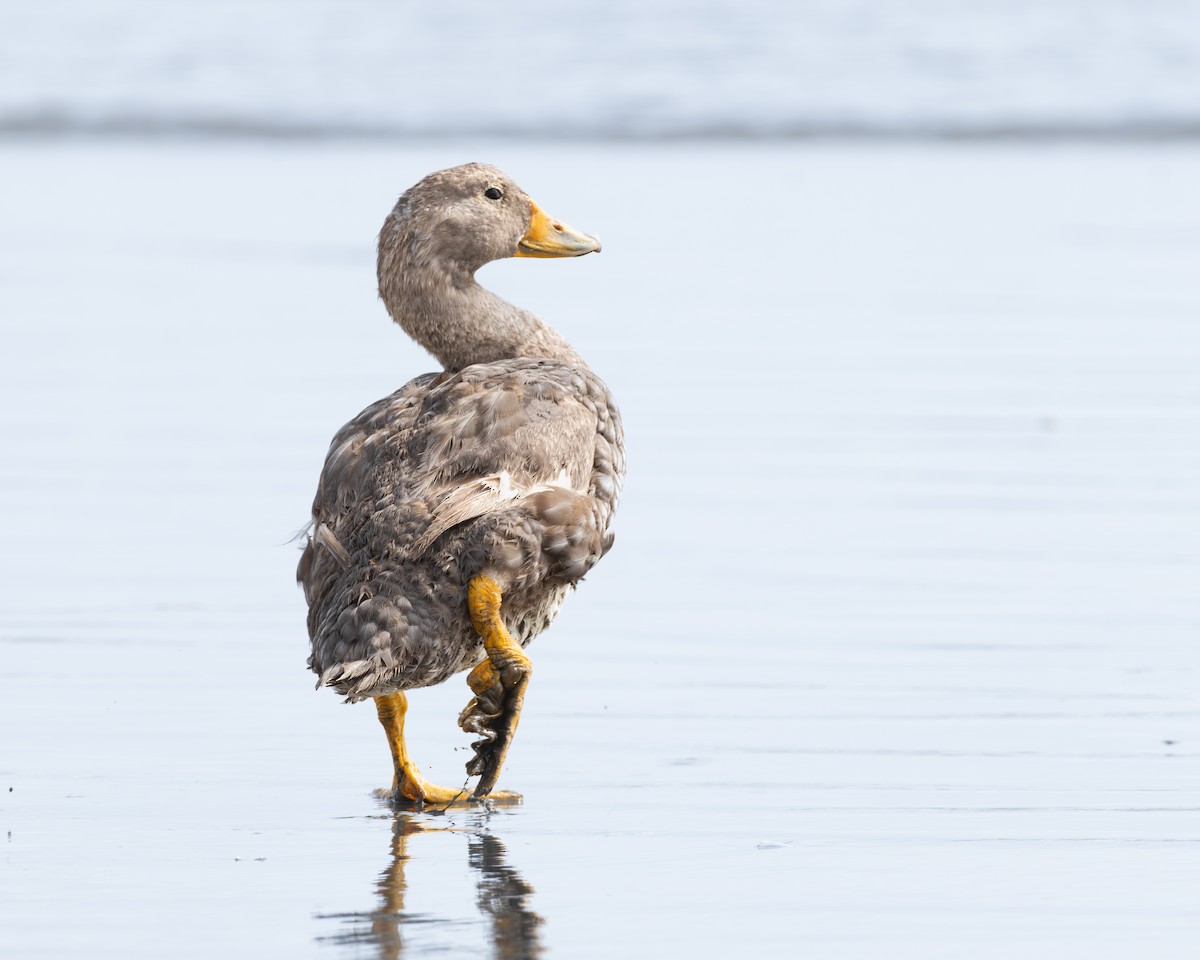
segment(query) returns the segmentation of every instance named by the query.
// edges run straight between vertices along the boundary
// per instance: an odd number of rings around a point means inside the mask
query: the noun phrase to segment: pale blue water
[[[0,955],[6,957],[719,957],[1192,959],[1200,943],[1195,891],[1200,887],[1200,379],[1200,154],[1194,149],[537,146],[479,142],[413,149],[337,145],[8,145],[0,156],[0,531]],[[614,548],[531,651],[536,673],[502,785],[525,792],[525,806],[486,815],[395,817],[370,797],[391,766],[373,711],[312,689],[291,534],[303,523],[329,437],[350,415],[432,364],[387,318],[374,293],[373,235],[398,192],[428,170],[475,156],[503,165],[552,213],[604,237],[604,254],[573,262],[511,261],[486,267],[483,282],[554,321],[611,384],[626,417],[631,469]],[[454,783],[469,752],[454,722],[468,692],[458,680],[413,696],[412,749],[431,778]]]
[[[1195,136],[1200,130],[1200,6],[1190,0],[612,0],[601,3],[565,3],[560,0],[472,0],[440,4],[354,0],[217,0],[202,3],[143,0],[3,0],[0,4],[0,133],[89,131],[291,136],[382,135],[397,137],[464,134],[618,137],[797,137],[835,134]]]
[[[1062,149],[563,144],[569,138],[902,136],[1194,136],[1200,128],[1200,8],[1184,0],[907,0],[417,3],[0,0],[0,495],[0,955],[7,957],[535,957],[1188,958],[1199,948],[1200,502],[1200,158],[1194,148]],[[605,238],[605,254],[576,263],[497,263],[482,279],[557,324],[611,383],[626,416],[632,466],[614,549],[533,649],[535,680],[502,785],[524,791],[525,806],[491,813],[396,815],[369,796],[390,774],[373,713],[311,689],[293,547],[330,434],[361,407],[432,365],[386,318],[374,294],[373,234],[398,192],[427,171],[470,158],[503,165],[552,213]],[[453,724],[467,691],[456,680],[413,697],[411,745],[427,774],[446,784],[461,778],[467,740]],[[88,133],[458,139],[440,145],[95,145]],[[16,142],[28,133],[85,135],[55,147]]]

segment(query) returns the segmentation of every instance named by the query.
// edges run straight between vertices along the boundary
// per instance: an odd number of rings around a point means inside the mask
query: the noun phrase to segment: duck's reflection
[[[507,863],[507,852],[502,842],[488,831],[488,814],[480,812],[458,814],[452,822],[445,816],[396,811],[392,816],[391,860],[375,884],[379,902],[376,909],[361,913],[323,915],[321,919],[337,920],[345,926],[336,934],[317,938],[324,943],[356,947],[356,956],[373,954],[382,960],[409,956],[446,951],[446,939],[454,939],[452,929],[476,927],[478,921],[463,918],[461,912],[449,908],[444,915],[407,912],[406,901],[410,888],[409,868],[412,838],[425,833],[452,833],[465,835],[467,842],[467,862],[476,886],[476,904],[483,917],[493,956],[502,960],[542,957],[538,931],[543,919],[528,904],[534,889]],[[422,934],[418,945],[414,933],[431,933],[430,924],[447,936],[438,945]]]

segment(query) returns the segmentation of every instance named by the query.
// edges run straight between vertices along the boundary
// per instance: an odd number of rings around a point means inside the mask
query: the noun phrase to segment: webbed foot
[[[466,805],[480,802],[466,785],[456,789],[433,784],[427,781],[409,755],[404,736],[404,722],[407,711],[407,699],[403,691],[375,698],[378,715],[386,733],[393,761],[394,774],[392,787],[374,791],[375,796],[402,808],[417,809]],[[520,795],[512,793],[497,793],[487,799],[503,803],[520,802]]]
[[[473,578],[469,586],[468,601],[474,627],[483,639],[488,658],[477,665],[468,676],[467,681],[475,695],[460,715],[459,722],[461,728],[480,737],[473,745],[474,755],[467,765],[468,775],[481,777],[472,796],[477,798],[498,796],[493,790],[518,724],[531,672],[531,661],[506,628],[500,616],[501,593],[498,585],[488,576]]]
[[[468,775],[482,777],[474,792],[476,796],[491,795],[517,727],[530,674],[528,659],[522,652],[520,660],[514,660],[498,671],[491,659],[483,661],[468,675],[468,684],[476,694],[459,717],[460,728],[469,733],[476,734],[481,738],[473,743],[474,755],[466,765]]]
[[[429,783],[422,778],[418,780],[406,779],[401,783],[393,782],[392,788],[380,788],[373,791],[374,795],[400,809],[422,810],[430,807],[439,808],[477,806],[482,802],[492,802],[500,805],[519,804],[523,798],[520,794],[508,791],[497,791],[484,798],[475,797],[467,785],[457,788],[449,788]]]

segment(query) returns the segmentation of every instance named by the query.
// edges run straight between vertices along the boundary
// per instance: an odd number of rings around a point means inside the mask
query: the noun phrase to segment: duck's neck
[[[429,260],[417,266],[411,258],[398,258],[398,264],[381,255],[379,267],[379,292],[391,316],[411,337],[435,356],[447,370],[455,371],[470,365],[520,357],[546,357],[583,365],[583,360],[563,337],[536,316],[504,300],[476,283],[472,272]]]

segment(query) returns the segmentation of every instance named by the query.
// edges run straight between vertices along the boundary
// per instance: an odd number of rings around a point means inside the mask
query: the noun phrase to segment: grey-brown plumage
[[[379,235],[379,291],[392,317],[443,364],[444,372],[421,376],[366,409],[333,437],[313,506],[312,529],[297,572],[309,605],[310,667],[324,683],[353,701],[438,683],[484,659],[485,652],[467,611],[467,584],[484,573],[502,588],[504,625],[523,646],[550,624],[565,595],[612,545],[611,522],[625,469],[621,424],[609,390],[562,337],[533,315],[482,289],[472,275],[484,263],[521,252],[527,255],[575,255],[599,249],[599,244],[547,219],[571,253],[541,254],[529,238],[540,212],[519,187],[496,168],[472,163],[430,175],[401,196]]]

